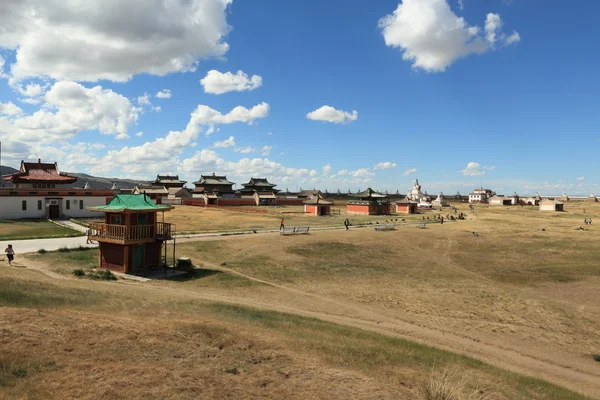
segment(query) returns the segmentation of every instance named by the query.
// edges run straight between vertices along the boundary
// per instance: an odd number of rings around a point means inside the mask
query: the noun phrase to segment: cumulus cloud
[[[172,95],[170,89],[164,89],[161,91],[156,93],[155,97],[163,99],[168,99],[172,97]]]
[[[493,48],[499,37],[508,43],[506,36],[500,32],[503,22],[498,14],[489,13],[486,18],[484,34],[479,26],[470,26],[463,17],[458,17],[451,9],[447,0],[403,0],[393,13],[380,19],[379,23],[386,45],[390,47],[400,48],[403,53],[403,59],[412,62],[413,69],[420,68],[429,72],[441,72],[458,59],[473,54],[481,54]],[[517,43],[518,32],[511,35],[511,43]]]
[[[361,168],[354,171],[349,172],[350,175],[354,177],[366,177],[376,175],[367,168]]]
[[[143,106],[151,105],[150,97],[151,97],[148,93],[144,93],[144,95],[140,96],[138,96],[137,101],[138,105]]]
[[[581,176],[583,177],[579,177],[578,176],[577,181],[584,181],[585,177]]]
[[[19,115],[23,113],[23,110],[19,107],[9,101],[8,103],[0,103],[0,115],[4,115],[13,116]]]
[[[327,163],[323,168],[323,175],[326,176],[330,175],[333,169],[330,163]]]
[[[513,32],[513,33],[505,38],[504,41],[507,46],[513,44],[517,44],[519,41],[520,43],[521,38],[518,32],[514,31]]]
[[[124,133],[122,133],[117,135],[116,134],[115,139],[119,140],[123,140],[131,138],[130,137],[130,136]]]
[[[205,105],[199,105],[190,115],[190,119],[185,129],[178,131],[171,131],[164,137],[159,138],[151,142],[147,142],[139,146],[125,147],[119,150],[112,150],[107,153],[98,165],[93,168],[92,173],[101,173],[112,170],[115,165],[120,165],[125,173],[139,173],[151,167],[151,171],[172,167],[173,159],[178,157],[183,149],[187,147],[193,147],[203,129],[207,135],[214,131],[216,125],[240,122],[251,124],[258,118],[262,118],[268,115],[269,105],[264,102],[249,109],[239,106],[224,114]]]
[[[465,169],[458,171],[461,173],[466,176],[480,176],[485,175],[486,171],[490,170],[494,170],[496,168],[493,166],[481,166],[481,164],[476,162],[469,162],[466,167]]]
[[[240,70],[235,75],[230,72],[222,73],[216,70],[210,70],[204,78],[200,80],[205,92],[213,94],[222,94],[234,91],[250,91],[262,86],[262,77],[258,75],[254,75],[249,78],[247,74]]]
[[[102,79],[114,81],[126,81],[136,74],[145,73],[161,75],[177,72],[195,71],[200,58],[225,55],[229,47],[223,40],[229,29],[226,19],[226,9],[232,0],[200,0],[174,1],[152,0],[130,0],[124,3],[120,0],[104,0],[100,3],[91,4],[85,1],[41,0],[9,0],[4,2],[0,16],[0,47],[15,51],[16,62],[11,65],[11,74],[18,79],[44,76],[59,80],[94,81]]]
[[[408,169],[404,171],[403,170],[403,175],[406,176],[410,175],[417,172],[417,168],[410,168],[412,169]]]
[[[274,146],[266,145],[261,149],[261,154],[264,156],[269,156]]]
[[[381,162],[375,165],[374,168],[375,170],[388,169],[396,168],[398,164],[391,162],[387,161],[389,162]]]
[[[216,148],[226,148],[233,147],[236,145],[234,136],[231,136],[227,139],[222,141],[218,141],[213,144],[213,147]]]
[[[311,112],[306,115],[307,118],[312,120],[323,121],[340,124],[346,124],[356,120],[358,117],[358,112],[354,110],[352,113],[342,110],[338,110],[333,107],[325,105]]]
[[[79,83],[68,81],[62,81],[54,84],[51,88],[43,97],[45,103],[43,108],[30,115],[24,116],[15,120],[12,126],[14,138],[21,141],[45,141],[68,140],[80,131],[97,130],[103,134],[116,134],[127,133],[129,127],[135,124],[141,110],[136,107],[125,97],[108,89],[103,89],[100,85],[88,89]]]
[[[136,137],[140,137],[142,136],[144,132],[140,131],[141,132],[137,132],[135,135]]]
[[[235,150],[233,151],[243,154],[247,154],[251,153],[256,152],[256,149],[254,147],[250,146],[244,146],[246,147],[235,148]]]

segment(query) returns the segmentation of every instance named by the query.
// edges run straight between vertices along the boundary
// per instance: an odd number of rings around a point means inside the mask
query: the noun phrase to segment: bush
[[[595,361],[600,362],[600,354],[593,354],[592,357]]]
[[[80,269],[74,269],[72,272],[73,275],[79,277],[84,277],[85,275],[85,273],[83,269],[79,268]]]
[[[103,270],[99,275],[99,279],[106,280],[117,280],[117,277],[109,270]]]
[[[71,250],[67,247],[62,247],[58,249],[58,252],[70,252]]]
[[[47,252],[46,250],[42,248],[41,250],[40,248],[37,252],[37,253],[42,254],[48,253]]]

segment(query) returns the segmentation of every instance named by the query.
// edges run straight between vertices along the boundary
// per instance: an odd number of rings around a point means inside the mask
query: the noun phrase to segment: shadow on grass
[[[180,281],[178,282],[192,281],[210,277],[213,276],[223,274],[223,271],[207,269],[199,268],[195,268],[192,270],[186,270],[187,274],[175,276],[168,279],[171,281]],[[167,275],[168,277],[168,272]]]

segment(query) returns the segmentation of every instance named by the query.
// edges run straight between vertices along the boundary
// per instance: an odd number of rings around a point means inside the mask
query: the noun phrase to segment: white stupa
[[[449,205],[444,198],[444,196],[442,192],[440,192],[436,199],[432,202],[432,205],[435,207],[442,207],[449,206]]]
[[[424,194],[421,190],[421,186],[418,181],[418,179],[416,179],[412,189],[407,195],[406,198],[410,201],[417,202],[418,207],[423,208],[432,208],[431,197],[425,192]]]

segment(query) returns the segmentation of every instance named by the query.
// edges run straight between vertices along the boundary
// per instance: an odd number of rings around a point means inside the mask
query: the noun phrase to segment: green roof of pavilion
[[[89,207],[88,209],[92,211],[109,212],[138,211],[168,211],[172,209],[172,206],[168,205],[158,205],[153,202],[150,197],[143,194],[118,194],[108,204],[101,206]]]

